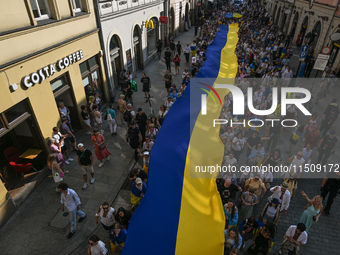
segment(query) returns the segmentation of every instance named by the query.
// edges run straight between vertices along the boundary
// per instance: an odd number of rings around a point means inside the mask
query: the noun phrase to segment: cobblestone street
[[[90,185],[86,190],[82,190],[83,178],[74,152],[69,156],[75,160],[66,168],[71,171],[66,175],[64,181],[79,194],[82,204],[82,210],[87,214],[87,218],[81,223],[77,223],[77,231],[72,239],[66,238],[70,228],[69,217],[64,217],[60,209],[60,194],[55,192],[55,184],[52,178],[46,178],[15,213],[5,226],[0,229],[0,246],[1,254],[7,255],[74,254],[87,254],[88,239],[91,235],[97,234],[109,249],[109,234],[99,225],[95,225],[95,213],[103,201],[108,201],[116,210],[120,207],[130,208],[130,183],[126,176],[135,164],[133,157],[134,152],[125,141],[126,126],[122,126],[118,115],[118,136],[114,137],[110,135],[109,128],[106,120],[103,127],[107,146],[112,155],[102,168],[98,167],[99,162],[95,159],[94,166],[96,182]],[[340,225],[340,199],[338,195],[333,204],[330,217],[322,214],[318,222],[314,223],[308,233],[309,237],[307,244],[301,247],[300,254],[305,255],[314,255],[325,254],[334,255],[339,254],[340,247],[338,240]],[[290,225],[295,225],[298,219],[303,212],[306,202],[300,192],[304,190],[310,198],[320,194],[320,190],[322,179],[300,179],[298,183],[297,192],[289,207],[287,216],[282,215],[278,224],[274,247],[270,254],[277,254],[285,232]],[[167,95],[164,86],[163,76],[166,70],[164,59],[156,59],[143,70],[151,80],[152,106],[157,116],[159,106],[166,101]],[[139,72],[134,79],[139,87],[139,91],[133,94],[133,111],[140,107],[149,117],[151,108],[145,101],[144,94],[141,90],[140,81],[143,72]],[[325,99],[320,100],[319,104],[314,106],[313,110],[321,117],[324,110],[334,97],[340,94],[340,87],[333,87]],[[277,148],[281,149],[283,163],[287,160],[288,156],[285,152],[288,148],[292,129],[285,129]],[[187,32],[184,32],[174,39],[184,45],[192,42],[194,38],[194,27]],[[77,133],[77,143],[81,142],[94,153],[93,145],[83,129]],[[261,202],[255,207],[254,216],[258,218],[271,192],[268,190]],[[299,64],[298,59],[299,49],[293,45],[294,54],[291,60],[291,66],[295,74]],[[179,87],[181,82],[181,75],[184,67],[189,67],[183,56],[180,68],[180,75],[174,75],[174,83]],[[330,156],[328,163],[339,163],[340,149],[338,148],[334,155]],[[336,136],[340,139],[340,122],[338,121],[331,128],[337,131]],[[294,154],[303,147],[302,138],[295,147]],[[272,185],[278,185],[282,183],[282,179],[275,179]],[[120,94],[118,91],[113,109],[117,109],[117,102]],[[243,152],[239,162],[245,162],[246,158]],[[316,162],[317,149],[314,149],[314,158],[312,163]],[[300,116],[299,121],[306,122],[306,116]],[[139,160],[136,166],[140,167],[143,161]],[[265,130],[261,129],[260,136],[264,134]],[[312,94],[316,95],[316,89],[313,89]],[[246,243],[247,249],[251,243]],[[311,76],[315,77],[315,70]],[[173,73],[176,67],[172,66]],[[161,250],[158,255],[163,255]],[[305,88],[310,90],[311,86]]]

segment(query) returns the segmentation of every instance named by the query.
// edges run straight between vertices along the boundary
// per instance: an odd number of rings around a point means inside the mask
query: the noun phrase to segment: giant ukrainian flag
[[[219,128],[213,128],[212,123],[213,118],[218,120],[222,106],[214,103],[212,97],[207,97],[208,115],[201,115],[201,90],[189,86],[182,97],[180,97],[172,107],[164,122],[151,154],[147,192],[132,218],[129,226],[127,238],[122,255],[191,255],[206,254],[223,255],[225,217],[219,194],[216,187],[215,178],[191,178],[190,173],[190,165],[212,165],[222,162],[224,151],[223,145],[219,138]],[[234,78],[237,71],[237,59],[234,53],[238,38],[238,27],[236,23],[228,26],[220,26],[220,31],[212,44],[208,47],[206,60],[196,78],[214,78],[216,83],[218,78]],[[217,93],[221,95],[227,94],[227,90],[215,89]]]

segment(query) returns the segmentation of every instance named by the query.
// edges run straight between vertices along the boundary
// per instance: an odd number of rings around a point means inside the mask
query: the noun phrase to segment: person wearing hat
[[[267,203],[263,210],[261,214],[262,219],[263,218],[264,219],[262,221],[265,225],[267,221],[272,222],[274,222],[278,212],[279,205],[279,201],[277,198],[273,198],[270,202]]]
[[[142,108],[138,108],[137,113],[135,117],[135,120],[138,126],[140,132],[142,136],[142,142],[146,141],[145,140],[145,134],[147,126],[147,121],[148,119],[146,114],[144,112],[143,114]]]
[[[285,182],[283,182],[280,186],[276,186],[271,188],[270,191],[273,192],[272,196],[269,197],[268,200],[270,203],[274,198],[278,199],[279,203],[279,206],[277,215],[274,221],[274,222],[276,225],[278,221],[282,212],[284,212],[285,215],[287,215],[287,211],[289,207],[291,198],[291,195],[289,191],[288,190],[288,184]]]
[[[120,113],[120,118],[123,126],[124,123],[123,116],[123,115],[125,111],[126,110],[127,110],[126,102],[124,100],[125,96],[122,94],[121,93],[120,98],[118,101],[118,105]]]
[[[93,164],[94,158],[92,152],[84,147],[84,144],[80,143],[78,145],[77,157],[78,155],[78,163],[81,169],[83,174],[84,182],[83,189],[85,189],[88,187],[88,183],[87,178],[88,173],[90,173],[91,177],[90,183],[92,184],[95,182]]]
[[[329,134],[329,135],[324,136],[320,141],[318,147],[319,155],[317,160],[317,164],[327,165],[326,164],[327,160],[330,155],[335,153],[335,151],[337,147],[337,139],[335,135],[335,131],[333,130],[331,130]]]
[[[136,124],[134,120],[132,120],[129,127],[128,128],[127,132],[126,137],[127,142],[130,144],[131,148],[135,149],[135,156],[134,154],[135,160],[138,160],[138,151],[141,140],[142,139],[141,134],[139,130],[136,126]]]
[[[141,178],[137,177],[133,183],[132,182],[131,195],[131,201],[132,205],[131,210],[135,210],[138,205],[139,205],[140,201],[144,196],[144,195],[147,190],[147,185],[143,182]]]

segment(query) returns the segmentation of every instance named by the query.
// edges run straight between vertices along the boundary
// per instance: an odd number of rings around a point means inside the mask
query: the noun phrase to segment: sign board
[[[201,2],[197,2],[197,6],[200,7],[201,6]]]
[[[160,16],[160,23],[165,24],[169,23],[168,22],[168,17],[164,16]]]
[[[330,56],[329,55],[319,54],[318,57],[315,62],[313,69],[319,70],[323,71],[327,65],[328,61]]]
[[[126,52],[127,66],[128,67],[132,66],[131,51],[131,49],[128,49]]]
[[[299,61],[302,61],[306,58],[308,49],[309,49],[309,46],[308,45],[304,45],[301,47],[301,51],[299,57]]]
[[[329,47],[325,47],[321,50],[322,54],[324,54],[326,55],[330,53],[330,48]]]

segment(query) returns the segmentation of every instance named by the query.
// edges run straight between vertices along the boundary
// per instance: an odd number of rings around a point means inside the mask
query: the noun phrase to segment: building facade
[[[338,53],[340,46],[340,41],[332,41],[330,38],[333,33],[340,33],[340,15],[339,0],[314,0],[309,1],[303,0],[291,0],[290,2],[284,1],[272,0],[270,1],[266,1],[266,8],[270,14],[274,17],[274,23],[280,28],[287,33],[291,33],[293,36],[293,44],[294,46],[300,33],[301,37],[301,44],[296,46],[300,47],[305,44],[309,45],[314,47],[314,55],[316,58],[324,47],[331,47],[329,63],[333,63],[333,67],[338,67],[340,63],[340,59]]]
[[[101,32],[106,61],[110,78],[110,82],[112,90],[116,90],[118,88],[120,72],[124,69],[128,70],[133,73],[143,70],[157,55],[156,44],[160,38],[164,38],[165,26],[159,22],[159,17],[164,16],[164,1],[158,0],[139,0],[107,1],[97,0],[100,19]],[[144,25],[152,21],[153,25],[148,27]]]
[[[39,151],[35,159],[44,166],[49,152],[46,143],[46,138],[51,137],[53,126],[60,126],[60,113],[58,107],[62,102],[70,111],[70,120],[73,129],[81,129],[83,124],[80,112],[80,105],[87,105],[88,98],[98,92],[104,102],[110,100],[110,93],[105,73],[99,36],[93,2],[89,0],[13,0],[9,1],[0,1],[0,56],[0,101],[0,144],[2,152],[9,148],[14,147],[22,153],[35,149]],[[10,217],[17,207],[15,199],[11,194],[12,190],[4,186],[3,182],[15,188],[22,188],[17,185],[19,180],[4,154],[0,154],[0,165],[2,182],[0,182],[0,227]]]

